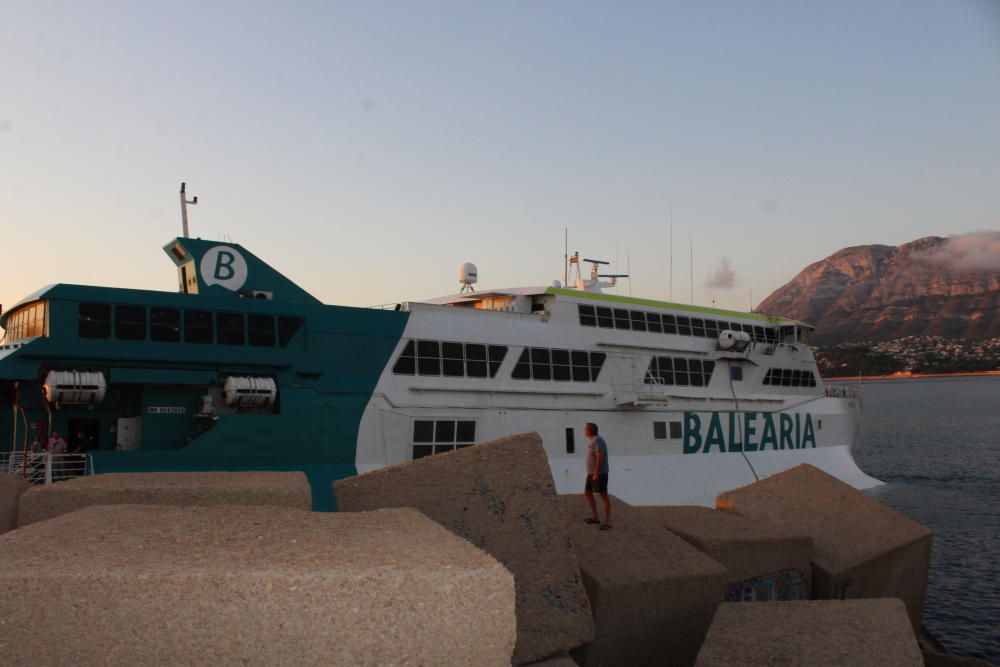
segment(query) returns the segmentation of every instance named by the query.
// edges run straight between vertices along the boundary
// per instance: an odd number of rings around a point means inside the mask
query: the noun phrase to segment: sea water
[[[946,378],[865,381],[861,385],[864,404],[863,426],[855,457],[862,470],[888,483],[872,492],[878,499],[931,529],[934,535],[930,576],[924,614],[924,626],[953,653],[978,656],[1000,664],[1000,377],[962,377]]]

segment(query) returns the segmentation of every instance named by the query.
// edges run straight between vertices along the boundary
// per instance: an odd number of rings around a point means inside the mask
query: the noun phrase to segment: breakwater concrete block
[[[270,505],[311,510],[311,488],[303,472],[250,472],[174,472],[152,473],[109,473],[82,477],[49,485],[33,487],[22,498],[18,525],[23,526],[93,505],[141,504],[180,506],[243,505]]]
[[[762,601],[808,599],[811,574],[812,539],[806,533],[774,524],[756,522],[739,515],[703,507],[685,506],[635,507],[635,511],[652,525],[659,525],[677,535],[724,566],[729,572],[725,601]]]
[[[4,664],[72,664],[117,665],[158,664],[284,665],[353,664],[509,665],[516,635],[513,576],[497,561],[411,508],[359,513],[316,513],[282,507],[246,506],[182,507],[122,505],[89,507],[0,536],[0,618],[4,619],[0,648]],[[76,631],[56,631],[69,619],[79,627]]]
[[[722,601],[728,574],[723,566],[679,537],[647,519],[644,513],[615,497],[611,497],[613,529],[605,531],[584,522],[590,511],[582,494],[559,497],[569,534],[574,543],[594,615],[596,640],[570,653],[580,665],[692,665],[716,607]]]
[[[917,667],[923,664],[920,650],[903,602],[897,599],[872,599],[868,600],[831,600],[775,602],[763,604],[727,603],[719,606],[696,662],[697,667],[766,666],[776,665],[878,667]]]
[[[509,569],[515,577],[518,638],[513,660],[519,663],[542,659],[593,639],[593,619],[573,547],[566,534],[548,461],[538,434],[529,432],[336,481],[333,489],[339,509],[349,512],[388,507],[413,507],[495,557]]]
[[[18,525],[20,498],[32,486],[19,475],[13,474],[0,473],[0,534],[15,529]]]
[[[719,495],[717,503],[718,508],[739,514],[760,523],[768,523],[810,535],[813,542],[813,597],[837,599],[895,597],[905,601],[914,628],[920,628],[930,561],[932,535],[930,530],[863,493],[812,466],[804,464],[744,487]]]

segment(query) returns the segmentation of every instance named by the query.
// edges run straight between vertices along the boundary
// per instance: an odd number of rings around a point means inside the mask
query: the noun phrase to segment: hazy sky
[[[1000,11],[993,1],[816,2],[274,2],[59,2],[0,0],[0,220],[3,224],[1,301],[6,307],[45,283],[68,282],[174,290],[176,270],[159,248],[180,232],[177,190],[182,179],[203,202],[191,210],[192,235],[239,241],[327,303],[367,305],[455,292],[457,267],[463,260],[477,263],[482,287],[548,283],[562,272],[563,228],[569,227],[571,249],[632,266],[634,296],[667,297],[670,207],[674,213],[674,299],[689,299],[688,243],[694,238],[695,301],[746,309],[751,288],[757,302],[808,264],[844,246],[1000,228]],[[725,257],[733,274],[733,288],[706,286]]]

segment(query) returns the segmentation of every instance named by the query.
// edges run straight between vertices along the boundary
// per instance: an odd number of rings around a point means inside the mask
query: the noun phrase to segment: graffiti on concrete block
[[[808,591],[806,579],[803,573],[797,570],[785,570],[777,573],[740,582],[730,583],[727,587],[725,598],[725,602],[760,601],[780,601],[808,599]]]

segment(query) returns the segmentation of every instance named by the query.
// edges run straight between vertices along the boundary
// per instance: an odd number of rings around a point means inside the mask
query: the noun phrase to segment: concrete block
[[[930,530],[863,493],[810,465],[801,465],[745,487],[721,494],[717,502],[719,508],[739,514],[760,523],[769,523],[809,535],[813,541],[813,598],[825,599],[897,597],[905,601],[914,628],[920,628],[930,560],[932,535]]]
[[[596,640],[570,653],[580,665],[692,665],[716,607],[723,599],[727,574],[723,566],[676,535],[649,521],[644,513],[615,497],[611,497],[613,529],[604,531],[583,521],[589,512],[583,495],[559,496],[570,537],[573,541],[594,615]]]
[[[0,473],[0,534],[15,529],[18,525],[18,516],[21,496],[32,486],[19,475],[14,474]]]
[[[362,513],[316,513],[282,507],[246,506],[182,507],[120,505],[91,507],[0,535],[0,619],[0,653],[5,664],[185,665],[299,665],[344,664],[509,665],[516,635],[513,576],[494,559],[411,508]]]
[[[513,659],[519,663],[539,660],[593,639],[593,622],[572,544],[567,539],[546,454],[536,432],[514,436],[336,481],[334,491],[339,509],[349,512],[387,507],[413,507],[494,556],[514,574],[516,584],[518,640]]]
[[[303,472],[249,472],[173,472],[151,473],[110,473],[81,477],[49,485],[32,487],[21,499],[19,525],[23,526],[93,505],[141,504],[180,506],[245,505],[270,505],[311,510],[311,488]]]
[[[733,513],[692,506],[671,506],[667,507],[635,507],[635,511],[651,524],[661,526],[682,538],[723,565],[729,572],[725,599],[729,602],[808,599],[811,568],[812,540],[807,534],[775,524],[755,522]]]
[[[923,664],[917,640],[909,621],[904,604],[899,599],[872,599],[868,600],[835,600],[775,602],[762,604],[726,603],[719,606],[696,662],[696,667],[711,667],[792,665],[809,667],[850,665],[854,667],[918,667]]]

